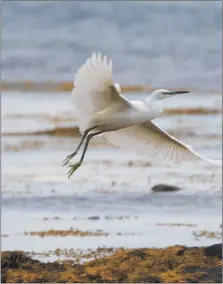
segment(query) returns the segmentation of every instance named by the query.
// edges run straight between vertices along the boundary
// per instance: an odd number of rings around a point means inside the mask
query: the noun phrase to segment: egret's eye
[[[163,97],[164,96],[168,96],[169,94],[169,92],[162,92]]]

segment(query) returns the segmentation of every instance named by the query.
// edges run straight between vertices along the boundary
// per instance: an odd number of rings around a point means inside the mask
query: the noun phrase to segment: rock
[[[99,220],[100,218],[100,216],[91,216],[87,218],[90,220]]]
[[[221,259],[222,259],[222,243],[218,243],[220,244],[215,244],[205,248],[205,255],[210,256],[216,256]]]
[[[180,187],[164,184],[159,184],[154,186],[150,189],[154,192],[169,192],[178,191],[182,188],[178,188]]]

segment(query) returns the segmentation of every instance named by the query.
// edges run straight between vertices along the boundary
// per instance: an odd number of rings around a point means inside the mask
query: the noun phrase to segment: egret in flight
[[[163,108],[159,101],[180,94],[184,94],[189,92],[184,90],[174,91],[159,89],[155,91],[144,101],[129,101],[121,95],[121,89],[119,85],[112,80],[112,60],[108,61],[106,56],[102,57],[100,53],[93,53],[92,55],[78,71],[75,76],[74,82],[75,86],[72,91],[71,98],[77,112],[80,130],[83,136],[76,150],[65,159],[63,165],[65,165],[77,154],[86,139],[82,155],[79,162],[70,166],[70,170],[68,173],[68,179],[72,175],[77,168],[81,166],[90,141],[93,137],[103,133],[113,144],[137,152],[145,157],[166,160],[170,162],[193,161],[198,159],[202,159],[208,162],[221,164],[221,161],[211,160],[203,157],[197,153],[190,147],[167,133],[156,125],[152,120],[161,115]]]

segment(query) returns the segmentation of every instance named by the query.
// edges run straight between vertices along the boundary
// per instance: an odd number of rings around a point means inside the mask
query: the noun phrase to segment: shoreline
[[[96,282],[120,282],[125,283],[130,282],[135,283],[139,282],[143,283],[163,283],[192,282],[201,283],[208,282],[221,283],[222,279],[222,244],[218,243],[207,247],[188,247],[179,245],[171,246],[163,249],[153,248],[127,249],[120,248],[108,256],[103,256],[93,260],[89,260],[82,264],[77,264],[70,260],[60,262],[43,262],[35,260],[23,251],[5,251],[1,252],[1,267],[2,271],[1,278],[2,283],[27,282],[31,283],[38,282],[57,282],[62,283],[87,282],[91,283]]]

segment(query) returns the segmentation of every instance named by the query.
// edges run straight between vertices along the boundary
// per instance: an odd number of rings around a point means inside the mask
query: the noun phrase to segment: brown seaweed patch
[[[123,220],[134,219],[138,219],[138,217],[136,216],[123,215],[119,216],[110,216],[108,215],[104,217],[106,220]]]
[[[13,81],[6,81],[1,83],[1,89],[4,91],[18,90],[26,92],[32,91],[47,92],[57,92],[55,91],[62,92],[60,91],[66,92],[70,92],[74,86],[73,82],[69,81],[63,81],[57,82],[49,80],[47,81],[40,82],[28,81],[19,82]],[[159,86],[161,87],[154,88],[150,85],[140,85],[134,84],[136,85],[122,85],[121,88],[122,92],[151,92],[159,88],[168,89],[174,91],[178,89],[187,90],[189,89],[187,88],[168,88],[164,86]],[[196,88],[190,88],[190,92],[203,93],[221,94],[222,93],[218,90],[213,89],[207,90]]]
[[[135,161],[131,160],[129,162],[128,160],[127,166],[130,167],[149,167],[151,166],[151,162],[140,161],[134,160]]]
[[[98,230],[94,232],[92,231],[83,231],[76,229],[75,229],[72,227],[71,226],[69,230],[56,230],[52,229],[47,231],[38,231],[24,232],[24,235],[35,236],[45,237],[54,236],[64,237],[69,236],[78,236],[82,237],[91,236],[107,236],[109,235],[101,230]]]
[[[163,115],[173,115],[186,114],[195,115],[202,114],[217,114],[222,113],[222,112],[221,108],[205,108],[200,107],[196,108],[187,108],[169,109],[165,109]]]
[[[28,282],[30,283],[39,282],[43,283],[50,282],[55,282],[59,283],[64,282],[76,283],[80,282],[91,283],[105,283],[109,282],[122,283],[181,283],[202,283],[207,282],[218,283],[222,283],[222,243],[207,247],[197,247],[173,246],[162,249],[152,249],[148,248],[136,249],[117,249],[112,255],[85,262],[84,264],[78,264],[71,261],[67,261],[63,263],[54,262],[50,263],[43,263],[33,259],[23,252],[19,251],[6,251],[1,253],[2,283]],[[56,253],[60,254],[60,250]]]
[[[202,238],[209,238],[218,239],[222,239],[222,231],[211,231],[205,230],[202,230],[198,231],[194,231],[192,232],[194,237],[198,241]]]
[[[60,220],[63,218],[56,216],[51,218],[49,217],[43,217],[42,219],[43,221],[52,220]]]
[[[1,134],[3,137],[8,136],[42,136],[49,135],[47,136],[67,137],[80,137],[81,135],[80,131],[78,126],[70,127],[56,126],[55,128],[42,130],[32,131],[28,131],[8,132],[4,132]],[[172,135],[178,136],[183,134],[188,136],[193,137],[197,136],[197,133],[189,131],[171,131],[168,132]],[[217,134],[203,134],[199,136],[201,136],[207,138],[221,138],[221,135]],[[221,111],[217,109],[209,112],[209,110],[205,110],[207,114],[210,113],[221,113]],[[102,136],[100,140],[101,140],[105,141],[104,137]],[[174,110],[172,111],[176,113],[174,114],[179,114],[178,112]],[[181,112],[179,113],[183,114],[182,110],[180,110]]]
[[[52,236],[57,237],[76,236],[80,237],[97,236],[106,236],[106,238],[109,234],[104,232],[101,230],[96,230],[95,232],[91,231],[82,231],[77,229],[73,229],[72,227],[68,230],[56,230],[52,229],[47,231],[36,231],[26,232],[25,230],[24,235],[27,236],[32,236],[47,237]],[[127,233],[117,232],[116,235],[119,236],[123,236],[136,235],[136,233]]]
[[[94,215],[93,216],[85,217],[78,217],[80,216],[75,217],[75,216],[70,219],[75,220],[88,220],[97,221],[102,219],[109,220],[123,220],[132,219],[136,219],[139,217],[135,216],[125,215],[115,216],[105,215],[107,216]],[[45,216],[41,218],[41,220],[45,221],[60,220],[64,218],[57,216],[51,217],[47,217]],[[34,217],[33,219],[35,219]]]
[[[156,223],[155,225],[159,226],[163,226],[176,227],[195,227],[198,225],[196,224],[179,223]]]
[[[38,131],[22,132],[8,132],[2,133],[2,136],[39,136],[43,135],[58,136],[62,136],[62,137],[66,136],[73,137],[71,136],[78,137],[80,136],[79,128],[77,127],[54,127],[56,128]]]
[[[5,91],[17,90],[29,92],[31,91],[48,92],[56,92],[56,91],[60,92],[62,91],[67,92],[71,92],[74,86],[73,82],[65,82],[67,81],[59,82],[46,81],[41,83],[30,81],[24,81],[22,82],[2,82],[1,85],[2,90]],[[121,86],[122,92],[141,92],[145,91],[145,87],[141,85],[131,85],[127,86]],[[148,86],[146,90],[150,89],[152,90],[154,89]]]

